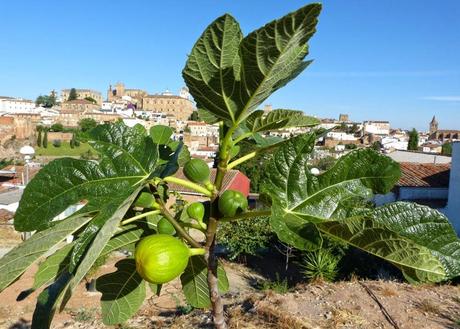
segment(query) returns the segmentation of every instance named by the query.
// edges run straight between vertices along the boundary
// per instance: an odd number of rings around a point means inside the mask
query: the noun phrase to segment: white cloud
[[[426,97],[422,97],[423,100],[442,101],[443,102],[460,102],[460,96],[428,96]]]

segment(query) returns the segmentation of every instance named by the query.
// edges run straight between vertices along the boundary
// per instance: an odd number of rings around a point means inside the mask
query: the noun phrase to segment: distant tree
[[[357,147],[357,145],[355,144],[346,144],[345,147],[345,149],[352,150],[352,149],[356,149]]]
[[[197,111],[193,111],[189,118],[190,121],[199,121],[199,116]]]
[[[64,126],[60,123],[56,123],[54,124],[49,128],[54,132],[62,132],[64,130]]]
[[[349,132],[353,134],[357,133],[359,130],[359,128],[357,124],[355,122],[350,129]]]
[[[50,108],[56,105],[56,97],[54,93],[51,93],[51,95],[42,95],[38,96],[35,102],[36,106],[42,106],[46,108]]]
[[[84,132],[88,131],[93,128],[97,126],[97,122],[94,119],[90,118],[83,118],[85,119],[81,119],[78,124],[80,128],[81,131]]]
[[[78,95],[75,88],[71,88],[68,99],[66,100],[70,101],[75,100],[78,98]]]
[[[442,145],[442,149],[441,154],[446,155],[452,155],[452,143],[447,142]]]
[[[48,132],[46,128],[44,134],[44,135],[42,143],[43,148],[47,148],[48,146]]]
[[[418,150],[418,133],[414,127],[409,134],[408,150]]]
[[[37,145],[39,147],[43,146],[42,145],[42,130],[40,129],[39,131],[38,129]]]
[[[41,95],[37,97],[35,103],[35,104],[37,107],[43,104],[44,102],[44,96]]]
[[[97,104],[97,102],[94,98],[90,97],[85,97],[84,99],[93,103],[93,104]]]
[[[344,122],[342,122],[338,128],[339,131],[346,132],[348,131],[348,127],[346,123]]]
[[[380,141],[376,141],[372,143],[371,148],[376,151],[380,151],[383,146],[381,142]]]

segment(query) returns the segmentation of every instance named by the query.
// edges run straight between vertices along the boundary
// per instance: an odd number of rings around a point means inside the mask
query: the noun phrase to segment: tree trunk
[[[207,278],[210,295],[210,301],[211,299],[213,318],[214,324],[216,329],[227,329],[224,312],[222,299],[219,292],[218,287],[218,278],[217,274],[218,262],[217,258],[214,252],[215,246],[214,239],[210,247],[207,255],[207,259],[208,273]]]

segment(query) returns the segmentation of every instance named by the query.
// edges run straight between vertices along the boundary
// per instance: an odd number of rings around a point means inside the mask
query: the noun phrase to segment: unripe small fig
[[[162,234],[173,235],[177,232],[176,231],[173,225],[165,218],[161,218],[158,222],[157,225],[157,229],[158,233]]]
[[[204,160],[195,158],[188,161],[184,166],[183,171],[185,176],[191,181],[195,183],[203,184],[207,185],[210,183],[209,178],[210,174],[210,170],[208,164]]]
[[[134,206],[138,207],[145,208],[159,209],[159,206],[152,194],[148,192],[142,192],[135,201]]]
[[[205,213],[205,209],[204,205],[200,202],[194,202],[187,207],[187,213],[189,217],[196,220],[200,222],[203,220]]]
[[[218,208],[221,214],[226,217],[232,217],[241,212],[246,211],[248,207],[248,203],[247,199],[240,191],[234,190],[225,190],[219,198],[218,203]]]

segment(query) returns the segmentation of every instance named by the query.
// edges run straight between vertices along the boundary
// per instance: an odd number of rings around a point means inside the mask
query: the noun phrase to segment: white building
[[[385,150],[407,150],[408,146],[408,142],[405,138],[403,139],[395,137],[390,136],[386,136],[381,139],[381,142]]]
[[[430,163],[401,163],[401,169],[402,175],[395,187],[390,193],[383,195],[376,195],[374,199],[377,206],[396,201],[409,201],[427,205],[438,210],[443,213],[448,217],[458,234],[460,234],[460,142],[454,142],[452,145],[452,163],[440,163],[436,164]]]
[[[191,137],[192,136],[203,136],[201,137],[210,136],[218,136],[219,134],[219,126],[217,125],[210,125],[203,122],[188,121],[187,123],[187,127],[189,128]]]
[[[363,130],[364,134],[371,134],[384,136],[388,136],[390,133],[390,123],[387,121],[364,121],[363,124]]]
[[[34,102],[30,100],[22,99],[7,97],[0,97],[0,112],[3,113],[35,113],[36,111],[36,107]]]
[[[345,141],[355,141],[359,139],[352,134],[348,134],[345,132],[336,131],[332,131],[327,133],[327,137],[328,137],[334,140]]]

